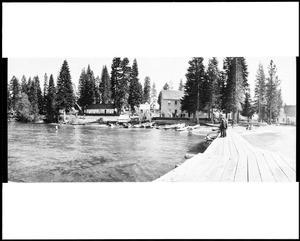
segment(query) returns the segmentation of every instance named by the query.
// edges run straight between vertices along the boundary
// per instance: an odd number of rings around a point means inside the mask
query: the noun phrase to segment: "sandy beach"
[[[237,126],[233,128],[252,145],[263,149],[278,153],[281,153],[290,158],[296,160],[296,126],[281,126],[269,125],[267,126],[255,127],[254,126],[252,130],[248,130],[247,131],[245,127]]]

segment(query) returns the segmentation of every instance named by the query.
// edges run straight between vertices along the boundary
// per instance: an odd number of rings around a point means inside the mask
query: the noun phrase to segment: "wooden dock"
[[[296,182],[296,161],[289,158],[280,153],[280,154],[254,147],[242,137],[233,129],[228,129],[226,138],[221,138],[219,137],[212,142],[204,153],[200,153],[192,158],[187,160],[182,164],[170,172],[155,180],[155,181],[178,182],[200,181],[209,182]]]

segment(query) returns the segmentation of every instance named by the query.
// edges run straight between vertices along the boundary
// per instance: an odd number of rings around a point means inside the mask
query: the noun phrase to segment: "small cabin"
[[[92,104],[88,106],[87,106],[84,111],[84,114],[93,115],[112,115],[116,114],[116,110],[112,104]]]

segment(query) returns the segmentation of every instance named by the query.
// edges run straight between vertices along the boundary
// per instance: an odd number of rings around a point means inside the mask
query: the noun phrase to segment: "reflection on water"
[[[177,132],[173,130],[144,129],[106,128],[95,126],[60,126],[56,132],[54,125],[42,124],[22,124],[13,122],[8,124],[8,175],[9,181],[28,182],[114,182],[124,181],[126,182],[139,181],[151,181],[157,178],[173,169],[175,165],[183,162],[185,153],[196,153],[203,152],[205,149],[203,137],[194,135],[188,132]]]

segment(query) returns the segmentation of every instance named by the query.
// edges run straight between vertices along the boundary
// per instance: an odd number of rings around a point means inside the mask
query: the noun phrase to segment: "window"
[[[171,104],[171,102],[169,100],[168,103],[169,107]]]
[[[177,101],[175,101],[175,105],[177,105]]]

